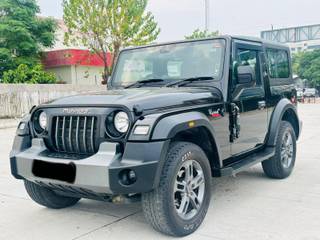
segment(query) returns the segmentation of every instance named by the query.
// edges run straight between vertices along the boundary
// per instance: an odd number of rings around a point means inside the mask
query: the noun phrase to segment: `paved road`
[[[206,218],[204,222],[197,232],[184,239],[251,240],[280,239],[297,240],[320,240],[320,125],[320,105],[304,105],[299,108],[304,124],[303,135],[299,142],[296,168],[292,176],[286,180],[271,180],[265,177],[260,166],[256,166],[236,176],[219,179],[213,179],[213,200]],[[82,240],[97,239],[167,239],[169,238],[152,230],[144,219],[139,204],[127,205],[115,205],[88,200],[83,200],[77,205],[71,208],[63,210],[50,210],[39,206],[31,201],[24,190],[22,182],[13,179],[9,174],[8,156],[14,134],[15,129],[2,129],[0,133],[0,239],[30,239],[34,240],[61,239],[65,240],[78,239]]]

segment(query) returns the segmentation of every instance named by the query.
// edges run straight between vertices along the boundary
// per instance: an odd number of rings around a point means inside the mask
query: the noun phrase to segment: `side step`
[[[263,150],[259,152],[250,155],[244,158],[243,158],[236,162],[230,164],[220,169],[218,169],[214,170],[214,176],[217,177],[226,176],[230,176],[242,171],[254,165],[270,158],[274,156],[275,152],[275,148],[273,147],[268,147]]]

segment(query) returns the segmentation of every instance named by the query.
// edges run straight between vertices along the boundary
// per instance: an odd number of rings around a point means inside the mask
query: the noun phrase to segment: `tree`
[[[47,84],[56,83],[56,78],[54,74],[53,73],[45,72],[40,64],[36,65],[32,68],[31,68],[24,64],[20,64],[15,70],[10,70],[5,72],[3,76],[3,82],[6,83],[22,83],[43,84]]]
[[[124,47],[142,45],[155,41],[160,31],[151,12],[145,12],[148,0],[63,0],[64,14],[64,21],[69,30],[65,35],[65,43],[85,46],[102,59],[105,66],[103,76],[105,84],[112,71],[112,68],[117,59],[120,49]],[[112,63],[108,64],[107,52],[112,52]]]
[[[200,29],[196,29],[190,36],[185,36],[185,39],[189,40],[196,39],[200,39],[214,37],[219,35],[219,31],[211,32],[210,32],[206,30],[202,31]]]
[[[293,69],[296,74],[301,78],[303,79],[307,79],[313,86],[320,86],[320,50],[316,50],[312,51],[299,53],[293,56]]]
[[[56,24],[53,19],[48,19],[40,18],[35,15],[41,12],[35,0],[1,0],[0,3],[0,78],[2,78],[4,72],[13,69],[17,68],[21,63],[31,67],[39,63],[40,55],[41,50],[45,47],[50,47],[54,45]]]

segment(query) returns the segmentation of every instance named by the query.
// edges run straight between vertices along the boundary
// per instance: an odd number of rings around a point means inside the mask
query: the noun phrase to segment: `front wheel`
[[[147,221],[157,230],[163,233],[174,236],[184,236],[192,233],[200,226],[207,212],[210,201],[211,193],[210,189],[211,175],[210,164],[205,154],[200,147],[194,144],[186,142],[175,142],[170,147],[161,177],[159,187],[151,192],[142,195],[142,203],[143,211]]]
[[[56,194],[55,192],[48,188],[43,187],[32,182],[26,180],[24,183],[25,183],[25,188],[28,194],[31,198],[34,201],[39,204],[48,208],[57,209],[59,209],[69,207],[74,205],[81,199],[79,198],[67,197]]]
[[[276,147],[275,155],[270,159],[262,162],[262,166],[265,173],[268,177],[278,179],[283,179],[288,177],[292,172],[295,164],[296,154],[296,138],[295,133],[290,123],[286,121],[281,121],[278,135],[276,141]]]

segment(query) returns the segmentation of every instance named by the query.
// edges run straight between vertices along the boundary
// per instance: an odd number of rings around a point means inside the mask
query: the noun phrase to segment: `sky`
[[[261,30],[270,30],[273,24],[273,28],[282,28],[313,24],[320,24],[320,13],[319,15],[320,4],[320,0],[210,0],[210,24],[209,29],[213,31],[217,30],[222,34],[246,35],[251,36],[260,36]],[[149,0],[147,10],[152,12],[161,30],[158,40],[158,42],[170,41],[182,39],[187,35],[190,35],[196,28],[204,29],[205,19],[205,9],[204,4],[205,0]],[[61,4],[63,0],[37,0],[41,10],[41,15],[62,18],[63,10]]]

